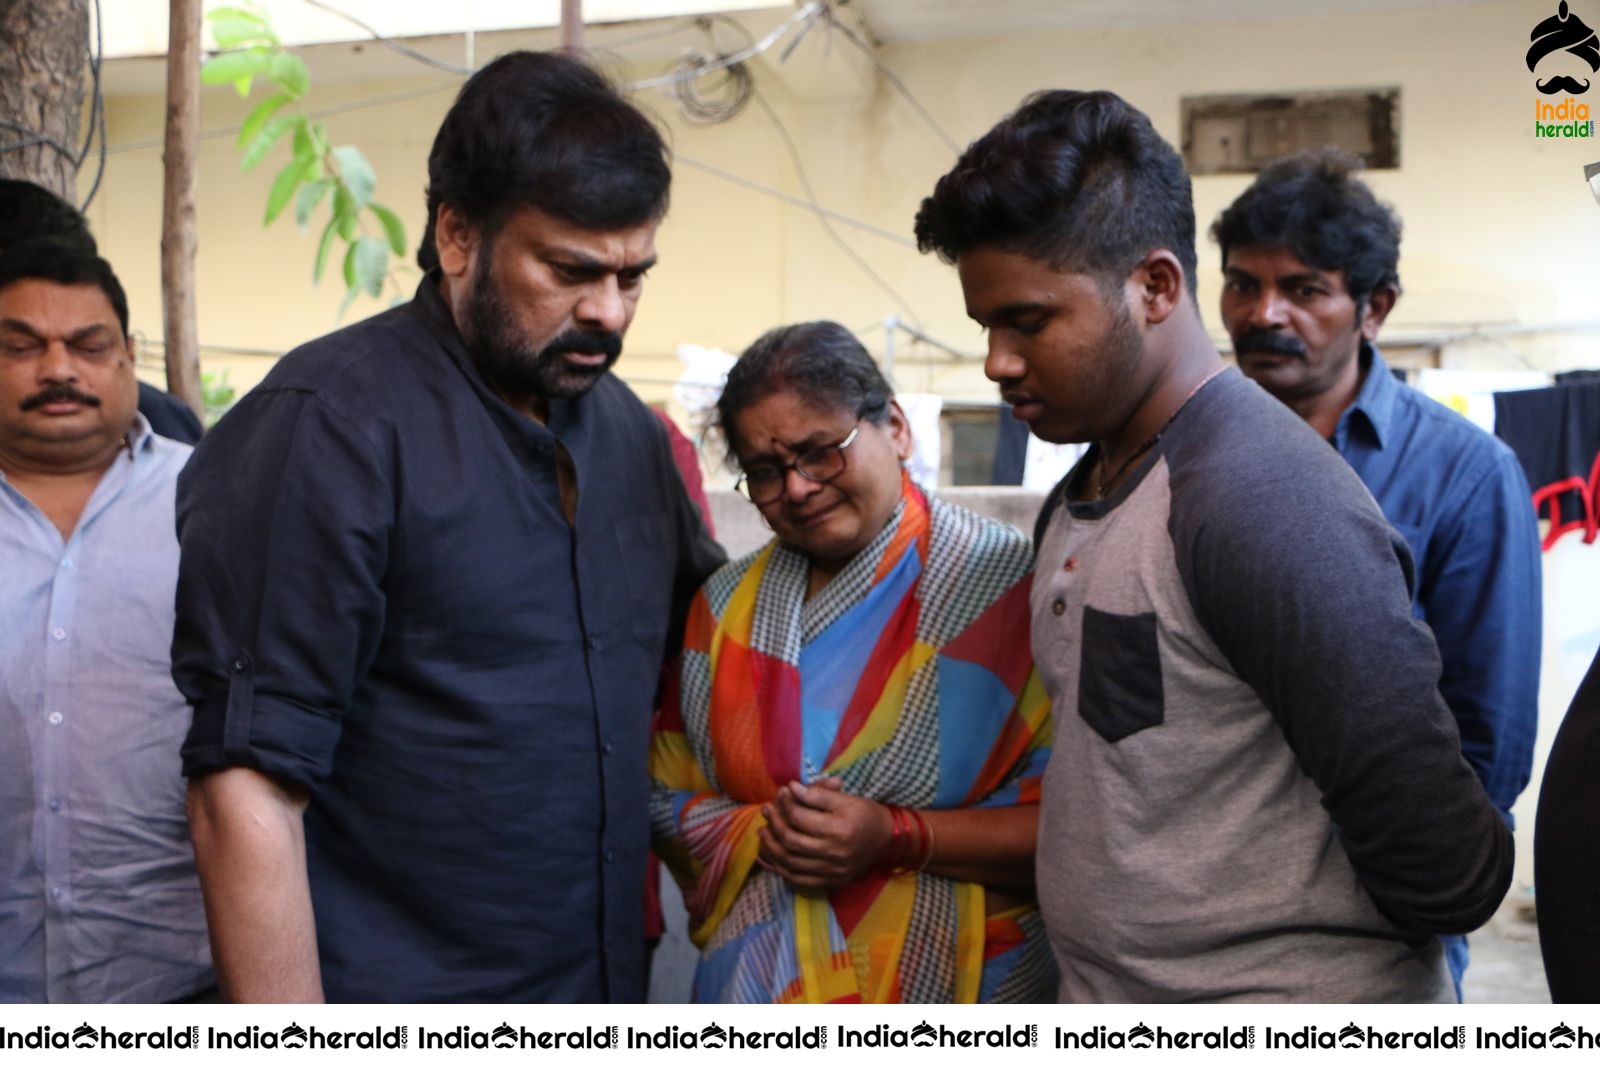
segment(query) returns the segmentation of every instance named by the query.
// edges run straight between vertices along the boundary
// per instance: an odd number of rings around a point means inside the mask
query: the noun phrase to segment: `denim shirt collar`
[[[1375,345],[1363,340],[1358,356],[1364,375],[1363,383],[1354,401],[1340,417],[1335,433],[1335,444],[1342,449],[1354,424],[1364,424],[1370,433],[1374,445],[1381,449],[1390,432],[1400,384],[1395,378]]]

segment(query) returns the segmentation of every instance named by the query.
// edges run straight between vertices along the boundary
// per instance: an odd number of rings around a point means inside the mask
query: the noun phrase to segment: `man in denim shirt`
[[[1225,281],[1220,310],[1242,371],[1300,415],[1338,450],[1364,482],[1414,555],[1413,609],[1433,630],[1444,663],[1439,687],[1459,726],[1463,753],[1509,824],[1514,801],[1529,781],[1536,728],[1541,626],[1541,583],[1538,531],[1525,478],[1512,452],[1493,436],[1394,379],[1374,342],[1398,295],[1399,220],[1354,174],[1358,161],[1328,149],[1288,157],[1264,168],[1253,185],[1220,216],[1210,231],[1221,247]],[[1464,936],[1445,940],[1458,995],[1468,956]]]
[[[168,670],[179,549],[173,527],[175,486],[191,448],[156,435],[136,409],[137,392],[128,340],[126,299],[110,267],[83,244],[31,240],[0,253],[0,582],[0,1002],[160,1002],[190,997],[212,986],[204,916],[183,807],[184,785],[176,749],[190,718]]]

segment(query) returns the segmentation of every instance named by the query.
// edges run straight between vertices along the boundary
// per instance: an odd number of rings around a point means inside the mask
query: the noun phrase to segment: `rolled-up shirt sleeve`
[[[205,438],[178,483],[177,519],[181,556],[172,657],[174,680],[194,709],[194,721],[182,750],[184,774],[192,778],[235,765],[250,767],[311,789],[328,776],[346,710],[376,653],[386,612],[384,585],[395,513],[389,453],[375,444],[371,428],[333,410],[311,391],[262,387],[253,392]]]

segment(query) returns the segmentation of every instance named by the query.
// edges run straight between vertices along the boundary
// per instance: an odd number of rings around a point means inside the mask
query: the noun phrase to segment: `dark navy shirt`
[[[142,381],[138,385],[138,409],[146,418],[154,432],[167,438],[191,445],[197,443],[203,434],[203,428],[197,416],[182,400]]]
[[[636,1001],[643,997],[643,884],[648,835],[646,752],[652,701],[668,636],[696,587],[724,559],[687,500],[659,420],[610,374],[579,399],[553,400],[547,426],[516,413],[489,389],[472,365],[432,279],[411,303],[293,351],[203,441],[179,485],[178,522],[182,552],[172,670],[196,715],[182,755],[189,777],[241,764],[308,788],[307,857],[325,993],[336,1001]],[[556,464],[560,447],[570,454],[578,489],[575,529],[564,517]]]
[[[1443,664],[1440,689],[1457,722],[1464,754],[1505,817],[1530,778],[1536,726],[1542,623],[1540,537],[1526,481],[1515,455],[1500,441],[1442,405],[1395,380],[1376,348],[1364,345],[1361,357],[1367,375],[1355,401],[1341,416],[1332,442],[1373,494],[1389,522],[1404,536],[1414,556],[1413,610],[1434,632]]]

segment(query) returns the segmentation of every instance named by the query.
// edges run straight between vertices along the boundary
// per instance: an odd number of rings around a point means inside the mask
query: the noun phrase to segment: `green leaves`
[[[272,30],[265,14],[253,6],[219,6],[207,12],[206,17],[213,25],[213,33],[223,47],[230,47],[224,42],[222,30],[218,29],[219,24],[248,28],[255,34],[275,45],[281,43]]]
[[[308,120],[296,126],[293,144],[293,154],[301,157],[320,154],[326,142],[326,132],[324,127]]]
[[[267,72],[273,62],[273,52],[264,46],[255,46],[247,49],[223,52],[216,55],[202,65],[200,74],[201,84],[214,85],[234,84],[241,97],[249,96],[253,78]]]
[[[393,211],[377,203],[370,203],[369,208],[378,219],[383,229],[390,248],[396,256],[405,257],[407,250],[407,242],[403,224]]]
[[[337,234],[337,216],[329,220],[321,235],[314,263],[313,278],[314,284],[319,284],[323,275],[334,238]]]
[[[362,152],[354,146],[344,145],[333,149],[336,175],[358,209],[366,207],[370,203],[376,184],[376,175]]]
[[[388,276],[389,245],[384,238],[362,236],[349,246],[343,265],[344,278],[347,286],[347,293],[339,312],[341,318],[358,294],[363,293],[375,298],[381,295],[383,285]]]
[[[241,162],[241,170],[252,170],[275,145],[285,132],[299,124],[308,121],[305,116],[289,116],[275,115],[264,122],[245,149]]]
[[[276,45],[279,41],[255,16],[243,12],[219,16],[219,11],[226,11],[230,9],[220,9],[210,14],[212,34],[218,46],[224,49],[233,49],[255,44]]]
[[[237,141],[238,145],[243,148],[251,144],[274,114],[292,99],[288,94],[276,94],[263,101],[254,108],[241,127]]]
[[[237,390],[228,380],[230,371],[225,368],[218,375],[207,372],[201,373],[201,388],[204,411],[204,424],[208,428],[212,427],[233,404],[237,396]]]
[[[364,154],[355,145],[333,145],[325,125],[314,121],[299,103],[310,90],[310,72],[302,59],[284,47],[261,10],[249,5],[216,7],[206,14],[219,52],[201,66],[202,83],[209,85],[234,85],[242,96],[248,96],[257,79],[271,84],[275,91],[253,107],[238,131],[242,170],[254,169],[291,133],[291,159],[276,173],[268,193],[263,225],[270,226],[293,202],[296,224],[304,231],[326,201],[330,214],[322,227],[314,257],[313,282],[320,283],[336,243],[343,242],[342,271],[346,292],[339,311],[340,318],[358,296],[379,297],[391,276],[392,256],[403,261],[408,245],[404,226],[397,213],[373,200],[378,176]]]
[[[297,99],[304,96],[309,88],[309,71],[304,62],[296,55],[290,52],[280,50],[272,56],[270,68],[270,77],[288,93]]]
[[[372,297],[379,297],[388,272],[389,244],[383,237],[363,237],[354,245],[356,286]]]
[[[219,48],[225,50],[202,65],[201,80],[204,85],[234,84],[241,98],[249,95],[254,78],[270,72],[280,56],[284,54],[280,40],[271,29],[264,14],[252,8],[242,7],[218,7],[207,13],[213,38]]]
[[[310,218],[323,198],[335,184],[331,179],[319,179],[302,187],[295,201],[295,215],[297,224],[303,231],[308,227]]]
[[[348,242],[354,241],[359,230],[360,220],[360,209],[355,203],[347,187],[340,183],[335,188],[333,204],[334,220],[337,225],[340,238]]]
[[[269,226],[287,205],[302,181],[311,176],[321,164],[315,156],[309,157],[296,157],[276,176],[269,194],[263,226]]]

